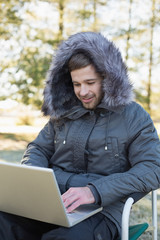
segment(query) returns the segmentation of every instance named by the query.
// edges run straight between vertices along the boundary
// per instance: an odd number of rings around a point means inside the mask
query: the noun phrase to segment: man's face
[[[71,76],[74,88],[75,95],[76,95],[78,99],[82,102],[83,106],[87,109],[94,109],[100,102],[103,96],[102,87],[102,82],[103,78],[97,73],[93,65],[87,65],[89,66],[79,69],[75,70],[71,72]]]

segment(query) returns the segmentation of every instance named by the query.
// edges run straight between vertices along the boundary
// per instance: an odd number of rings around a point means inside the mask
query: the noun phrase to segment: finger
[[[71,197],[74,193],[74,189],[72,188],[71,188],[68,190],[63,194],[62,195],[62,200],[65,201],[66,199]]]
[[[76,197],[71,198],[73,199],[68,199],[67,204],[64,204],[67,209],[67,212],[71,212],[81,205],[85,204],[86,203],[85,198],[84,200],[82,196],[80,197],[76,196]]]
[[[81,205],[79,198],[78,200],[74,202],[66,209],[67,213],[69,213],[73,211],[78,207]]]
[[[68,198],[66,198],[64,202],[63,202],[65,207],[67,207],[72,204],[79,199],[79,197],[75,195],[73,195]]]

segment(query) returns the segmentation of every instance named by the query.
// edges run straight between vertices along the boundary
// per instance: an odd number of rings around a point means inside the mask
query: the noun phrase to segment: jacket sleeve
[[[156,131],[152,121],[149,115],[143,109],[139,108],[136,112],[133,113],[134,116],[125,116],[126,124],[128,131],[128,139],[127,148],[128,158],[125,160],[130,162],[130,168],[128,171],[121,173],[116,173],[91,182],[89,183],[96,188],[100,196],[101,200],[102,206],[106,206],[115,202],[121,200],[126,197],[135,192],[149,192],[160,187],[160,142]]]
[[[48,167],[49,165],[49,161],[51,157],[54,153],[54,133],[53,124],[51,120],[50,120],[44,127],[40,132],[35,140],[28,144],[27,148],[23,156],[21,163],[24,164],[42,167]]]
[[[82,187],[87,186],[89,182],[92,181],[96,180],[102,177],[101,175],[92,173],[77,173],[79,174],[67,172],[62,169],[62,168],[55,166],[53,166],[54,173],[56,177],[57,181],[58,182],[61,193],[63,193],[69,189],[69,188],[74,187]],[[96,189],[93,187],[92,189],[92,186],[89,186],[94,195],[97,200],[98,198],[99,195]],[[97,202],[99,201],[95,201]]]

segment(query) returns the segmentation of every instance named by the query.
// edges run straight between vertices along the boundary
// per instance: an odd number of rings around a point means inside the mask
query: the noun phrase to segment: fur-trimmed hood
[[[49,115],[54,118],[59,118],[68,112],[72,108],[80,104],[77,98],[74,93],[73,87],[70,74],[67,66],[68,62],[72,55],[78,52],[84,52],[89,55],[99,72],[104,73],[103,87],[104,95],[103,102],[109,109],[114,108],[120,107],[128,104],[132,101],[133,93],[132,89],[132,85],[129,80],[127,72],[127,68],[125,64],[122,59],[121,54],[114,44],[108,40],[102,35],[100,33],[88,32],[83,32],[72,35],[66,41],[62,42],[56,53],[56,55],[53,59],[48,75],[44,92],[44,102],[42,108],[44,115]]]

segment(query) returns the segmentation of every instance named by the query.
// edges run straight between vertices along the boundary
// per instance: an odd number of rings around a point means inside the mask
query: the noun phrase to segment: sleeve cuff
[[[101,200],[100,196],[98,192],[94,186],[90,184],[88,184],[87,187],[89,187],[95,199],[95,204],[101,205]]]
[[[63,171],[64,172],[60,171],[55,171],[54,174],[55,172],[55,177],[56,177],[59,187],[61,191],[61,193],[63,193],[67,191],[67,185],[66,187],[68,179],[74,174],[72,173],[71,173]]]

